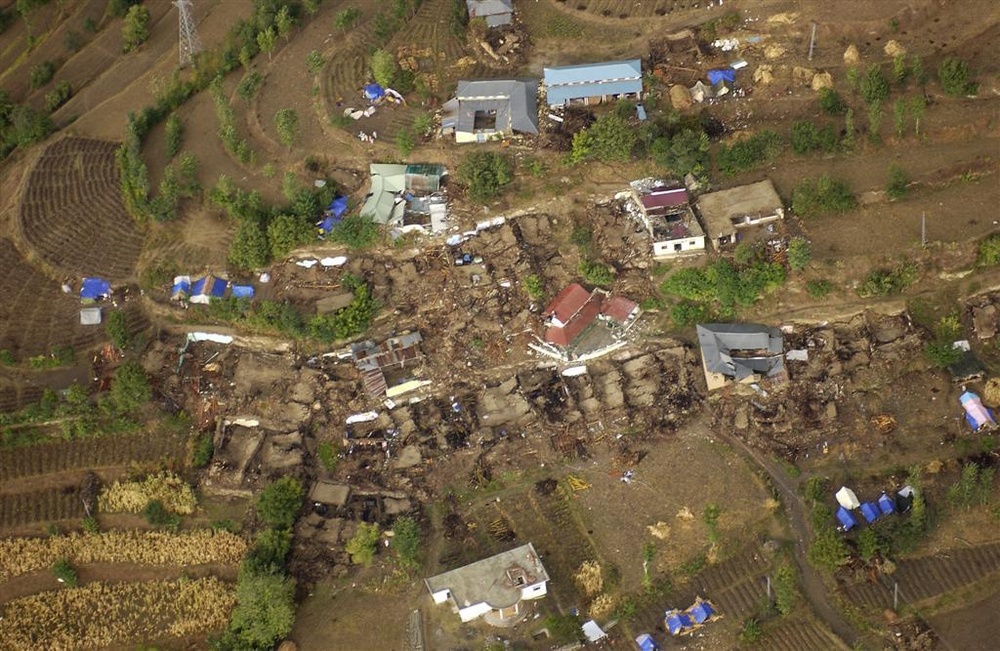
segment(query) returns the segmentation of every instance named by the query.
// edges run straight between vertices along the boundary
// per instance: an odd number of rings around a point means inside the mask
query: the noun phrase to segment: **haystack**
[[[686,87],[680,84],[670,86],[669,92],[671,103],[674,109],[680,110],[690,108],[692,104],[692,100],[690,90]]]
[[[855,44],[850,44],[843,54],[843,60],[846,65],[856,65],[860,60],[860,54],[858,49]]]
[[[811,90],[818,91],[824,88],[833,88],[833,80],[832,75],[828,72],[814,74],[811,84]]]

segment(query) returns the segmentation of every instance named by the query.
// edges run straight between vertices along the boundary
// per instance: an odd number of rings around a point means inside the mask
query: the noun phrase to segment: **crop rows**
[[[636,2],[632,0],[548,0],[567,9],[583,13],[589,13],[605,18],[623,19],[628,18],[646,18],[669,15],[674,12],[704,6],[706,2],[697,0],[648,0],[644,2]]]
[[[165,636],[180,637],[205,634],[223,628],[236,601],[234,587],[213,577],[191,580],[151,581],[139,583],[92,583],[82,587],[42,593],[16,599],[5,604],[3,617],[0,621],[0,639],[4,640],[4,648],[12,650],[103,648],[108,646],[140,643]]]
[[[10,528],[38,522],[48,522],[84,517],[84,505],[77,487],[60,487],[41,491],[0,494],[0,528]]]
[[[19,213],[19,225],[24,238],[48,264],[70,275],[102,275],[114,279],[131,277],[144,239],[126,211],[121,199],[115,157],[116,143],[72,137],[55,142],[47,148],[29,175],[22,195]]]
[[[0,539],[0,579],[6,579],[51,567],[58,559],[64,558],[75,564],[102,563],[129,563],[154,566],[182,566],[212,563],[235,564],[241,560],[247,549],[246,541],[230,532],[202,529],[177,533],[158,531],[117,530],[93,534],[72,533],[67,535],[41,538],[14,538]]]
[[[181,458],[185,453],[185,437],[176,434],[160,433],[152,436],[144,432],[78,439],[68,441],[58,441],[4,450],[0,457],[0,482],[23,477],[53,473],[68,470],[106,467],[124,465],[134,461],[139,463],[170,458]]]
[[[776,651],[825,651],[838,646],[831,638],[830,634],[819,624],[813,621],[802,621],[791,623],[785,623],[768,630],[762,644],[768,649],[772,649]]]

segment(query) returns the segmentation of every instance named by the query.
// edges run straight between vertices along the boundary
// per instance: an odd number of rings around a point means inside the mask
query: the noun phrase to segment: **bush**
[[[347,339],[361,334],[367,330],[370,323],[379,309],[379,305],[371,295],[369,286],[361,282],[353,287],[354,297],[350,305],[331,315],[317,315],[308,322],[308,331],[310,336],[324,343]]]
[[[525,278],[524,285],[525,291],[532,300],[536,301],[541,299],[544,294],[543,284],[541,278],[536,274],[532,274]]]
[[[116,18],[120,18],[124,17],[132,6],[139,4],[142,0],[109,0],[107,5],[106,12],[110,15]]]
[[[144,370],[138,362],[129,360],[125,362],[116,370],[109,397],[111,404],[118,414],[125,414],[133,411],[149,401],[152,396],[152,390]]]
[[[719,169],[728,174],[733,174],[744,171],[751,171],[759,165],[769,161],[781,150],[781,137],[773,131],[765,130],[729,146],[723,145],[719,151],[718,160]]]
[[[247,574],[260,575],[279,574],[283,572],[287,556],[291,548],[292,534],[290,530],[269,528],[260,532],[242,564],[242,571]]]
[[[370,64],[372,75],[377,83],[384,87],[393,87],[399,68],[395,57],[389,52],[383,49],[376,49],[371,56]]]
[[[710,312],[708,306],[694,301],[685,300],[678,303],[671,308],[670,316],[673,323],[679,327],[684,327],[694,325],[709,320]]]
[[[45,106],[47,111],[53,112],[66,103],[73,95],[72,85],[69,81],[63,80],[58,83],[55,88],[48,92],[45,96]]]
[[[794,271],[802,271],[808,264],[811,258],[811,247],[809,241],[801,237],[792,237],[788,243],[788,259],[789,267]]]
[[[977,264],[981,266],[992,266],[1000,264],[1000,233],[993,233],[979,242],[977,249]]]
[[[266,266],[270,260],[271,251],[266,232],[261,222],[255,219],[246,219],[239,224],[229,248],[228,257],[230,263],[238,269],[251,270]]]
[[[415,137],[412,131],[406,127],[398,131],[395,138],[396,147],[402,159],[405,159],[409,157],[416,145]]]
[[[774,580],[775,598],[775,606],[781,616],[786,617],[791,614],[794,606],[795,596],[795,575],[793,570],[788,564],[783,564],[776,571]]]
[[[183,126],[179,117],[176,113],[172,113],[167,119],[165,125],[165,142],[168,160],[174,158],[179,152],[182,144],[183,136]]]
[[[787,274],[782,264],[758,259],[748,266],[736,267],[729,261],[722,258],[702,268],[684,269],[668,277],[660,286],[661,292],[680,298],[683,302],[674,308],[672,316],[678,325],[690,323],[692,319],[708,315],[711,306],[717,306],[721,317],[734,317],[737,306],[750,306],[763,294],[769,292],[784,283]],[[690,303],[701,304],[697,309]]]
[[[954,57],[947,57],[942,62],[938,70],[939,80],[945,93],[953,97],[960,97],[975,94],[978,90],[978,84],[970,80],[971,74],[969,64],[964,60]]]
[[[574,134],[570,161],[574,163],[586,160],[611,161],[623,161],[628,160],[637,141],[637,133],[629,124],[615,113],[608,113],[601,116],[589,127]]]
[[[207,467],[214,455],[214,437],[210,432],[196,438],[192,454],[192,466],[195,468],[202,468]]]
[[[294,592],[294,582],[280,575],[265,574],[241,573],[237,586],[237,604],[232,614],[229,627],[219,643],[222,648],[252,649],[271,649],[291,631],[295,615]]]
[[[52,60],[47,60],[34,66],[29,73],[30,84],[32,89],[40,88],[49,82],[53,77],[56,70],[56,65]]]
[[[269,527],[291,529],[298,515],[305,494],[301,483],[297,478],[287,476],[274,481],[263,490],[257,498],[256,509],[258,517]]]
[[[124,310],[113,310],[108,313],[105,326],[105,332],[112,344],[121,351],[128,347],[130,338],[127,328],[127,320]]]
[[[259,72],[254,70],[249,72],[241,79],[236,88],[236,93],[245,101],[251,100],[261,85],[263,80]]]
[[[299,127],[298,115],[294,109],[281,109],[276,112],[274,119],[275,125],[279,139],[285,146],[291,148],[297,135]]]
[[[832,572],[849,560],[849,550],[843,539],[832,524],[834,520],[832,511],[826,506],[822,504],[818,504],[813,507],[810,517],[814,533],[814,539],[808,550],[809,561],[821,569]]]
[[[486,203],[498,195],[503,187],[509,184],[512,180],[512,170],[510,162],[504,157],[494,152],[477,151],[468,154],[464,157],[458,168],[458,176],[467,187],[470,198],[479,203]]]
[[[763,638],[764,632],[761,623],[757,618],[751,617],[743,621],[742,627],[738,636],[740,641],[745,644],[752,645],[756,644]]]
[[[807,282],[806,287],[807,293],[814,298],[822,298],[828,295],[832,291],[833,287],[831,282],[824,279],[817,280],[811,280]]]
[[[164,526],[175,528],[179,525],[179,516],[173,514],[168,511],[160,500],[150,500],[147,504],[143,511],[143,516],[149,524],[157,527]]]
[[[838,214],[846,212],[856,207],[856,201],[846,182],[831,178],[827,173],[817,180],[804,179],[797,184],[793,191],[792,200],[792,210],[797,214],[804,217],[809,217],[824,214]]]
[[[543,627],[547,629],[553,641],[561,644],[579,642],[582,638],[582,622],[578,616],[570,614],[564,615],[549,615],[542,621]]]
[[[76,571],[67,559],[61,558],[55,562],[52,568],[53,573],[58,581],[67,587],[76,587],[78,580]]]
[[[881,67],[876,64],[872,64],[867,70],[864,76],[860,81],[860,89],[861,95],[866,104],[871,105],[877,103],[882,103],[889,95],[890,89],[890,85],[882,71]]]
[[[395,550],[401,566],[407,569],[414,569],[419,567],[420,535],[420,529],[418,524],[412,517],[404,516],[397,519],[393,525],[392,546]]]
[[[100,533],[100,526],[96,518],[92,516],[88,516],[83,519],[82,524],[82,528],[85,533],[90,534],[96,534]]]
[[[310,74],[315,76],[321,72],[326,62],[322,54],[316,50],[311,50],[307,56],[307,68]]]
[[[995,469],[988,467],[982,468],[975,461],[965,464],[958,480],[947,490],[947,498],[950,505],[956,508],[969,509],[975,504],[985,505],[989,503],[993,488]]]
[[[819,103],[822,111],[827,114],[832,116],[844,114],[848,108],[846,103],[837,91],[832,88],[824,88],[819,91]]]
[[[614,273],[610,268],[600,263],[589,261],[582,261],[579,266],[579,270],[586,283],[599,286],[607,286],[613,283],[615,278]]]
[[[791,132],[791,145],[794,152],[801,155],[817,150],[829,152],[834,150],[838,143],[838,135],[834,128],[830,125],[819,127],[809,121],[798,121],[793,124]]]
[[[373,560],[381,534],[378,524],[373,523],[369,524],[362,522],[358,524],[357,532],[345,546],[345,549],[350,555],[352,563],[366,566],[370,566]]]
[[[267,227],[267,237],[271,250],[271,255],[275,258],[282,258],[297,247],[309,243],[315,239],[315,232],[312,223],[298,216],[292,215],[281,215],[271,220]]]
[[[449,11],[449,27],[452,34],[458,38],[462,38],[464,35],[469,22],[468,6],[466,0],[450,0]]]
[[[129,8],[126,14],[122,29],[123,43],[123,51],[127,53],[135,50],[149,38],[149,25],[151,18],[151,11],[143,5],[137,4]]]
[[[331,240],[342,243],[352,249],[364,249],[370,247],[379,239],[379,227],[370,218],[359,215],[351,215],[346,217],[332,229],[328,236]]]
[[[328,441],[320,442],[317,448],[317,455],[322,465],[328,472],[332,472],[335,468],[337,464],[337,454],[335,445]]]
[[[345,31],[351,28],[361,15],[360,10],[356,7],[350,7],[339,11],[335,14],[333,23],[335,28],[340,30]]]
[[[710,143],[707,135],[704,131],[685,129],[670,137],[659,137],[652,143],[651,152],[656,162],[667,169],[678,178],[682,178],[690,173],[699,178],[705,177],[710,166]]]
[[[856,292],[863,298],[877,296],[897,294],[903,291],[916,280],[918,269],[917,265],[911,261],[905,259],[892,268],[878,268],[869,272]]]
[[[896,166],[891,166],[889,173],[889,178],[886,190],[887,195],[890,200],[897,200],[903,198],[908,192],[909,179],[905,172],[900,168]]]

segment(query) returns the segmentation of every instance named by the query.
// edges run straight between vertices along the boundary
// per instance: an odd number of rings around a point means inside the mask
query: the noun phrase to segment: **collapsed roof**
[[[777,328],[753,324],[698,324],[696,328],[706,371],[720,374],[741,381],[758,375],[775,379],[783,377],[785,369],[783,363],[783,336]]]
[[[459,80],[454,99],[445,104],[444,108],[449,112],[442,121],[442,128],[452,128],[459,132],[472,133],[475,129],[476,113],[486,113],[495,114],[495,131],[504,133],[517,132],[538,135],[538,120],[537,97],[538,79],[493,79],[491,80]]]

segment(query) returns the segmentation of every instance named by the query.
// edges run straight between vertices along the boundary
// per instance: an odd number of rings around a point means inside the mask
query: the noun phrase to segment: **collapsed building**
[[[635,302],[620,296],[613,296],[608,292],[599,288],[589,292],[580,283],[571,283],[553,299],[542,314],[547,327],[543,338],[529,345],[535,351],[563,361],[584,361],[605,355],[626,345],[625,335],[639,317],[641,311]]]
[[[442,185],[448,172],[443,165],[431,164],[397,164],[371,163],[370,168],[371,186],[360,212],[361,216],[371,218],[375,223],[388,226],[394,234],[399,234],[420,231],[430,234],[441,234],[447,229],[448,215],[448,202]]]
[[[766,379],[778,383],[787,381],[788,376],[783,357],[783,338],[780,330],[773,327],[751,324],[698,324],[696,328],[702,355],[703,367],[708,390],[712,391],[733,382],[750,384]]]

